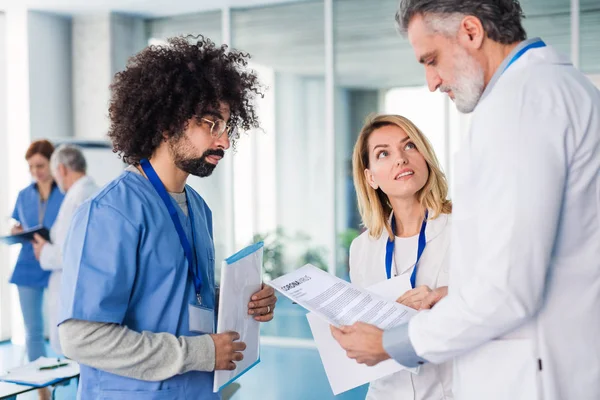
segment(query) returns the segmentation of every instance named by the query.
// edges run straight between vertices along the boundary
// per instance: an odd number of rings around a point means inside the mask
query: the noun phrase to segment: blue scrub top
[[[195,290],[188,274],[188,264],[176,230],[164,204],[149,181],[141,175],[126,171],[78,209],[73,220],[63,253],[63,270],[61,300],[60,323],[72,319],[121,324],[135,331],[167,332],[177,336],[199,336],[189,330],[188,304],[196,302]],[[220,399],[219,395],[212,392],[214,373],[193,371],[159,382],[151,382],[122,377],[81,364],[81,374],[78,399],[108,398],[133,400],[186,399]],[[202,274],[203,284],[201,295],[204,306],[214,309],[215,293],[214,270],[214,248],[212,234],[212,213],[198,193],[186,185],[189,203],[194,215],[195,232],[193,244],[197,258],[197,273]],[[172,198],[191,244],[191,223]]]
[[[49,278],[51,271],[46,271],[41,268],[39,263],[35,257],[32,244],[28,242],[22,245],[10,282],[19,286],[40,287],[47,287]],[[40,225],[39,220],[40,196],[37,188],[37,184],[33,183],[21,191],[18,196],[12,216],[12,218],[19,222],[24,229],[29,229],[34,227]],[[48,198],[42,225],[49,229],[51,228],[56,218],[63,200],[64,196],[60,191],[55,183]]]

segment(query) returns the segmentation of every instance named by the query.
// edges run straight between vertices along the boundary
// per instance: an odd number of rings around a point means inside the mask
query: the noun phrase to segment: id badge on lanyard
[[[214,333],[215,318],[214,317],[214,310],[203,306],[201,297],[202,277],[196,270],[196,264],[192,248],[189,242],[174,205],[162,182],[147,159],[142,159],[140,164],[153,187],[161,198],[167,209],[177,232],[183,249],[188,262],[188,273],[193,283],[196,295],[197,304],[188,304],[189,328],[192,331],[202,333]],[[188,212],[191,224],[192,238],[194,241],[194,225],[193,210],[188,200]]]

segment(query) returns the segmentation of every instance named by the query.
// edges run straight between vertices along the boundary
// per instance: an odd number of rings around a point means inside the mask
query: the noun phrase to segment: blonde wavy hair
[[[416,195],[423,206],[431,211],[428,219],[435,219],[441,214],[450,214],[452,210],[452,202],[447,199],[448,191],[448,186],[446,178],[440,167],[439,162],[430,143],[423,133],[407,118],[397,115],[382,114],[384,115],[372,115],[368,117],[359,135],[354,148],[352,161],[353,165],[353,178],[358,200],[358,208],[364,225],[369,231],[369,235],[374,238],[379,238],[385,228],[391,240],[395,237],[388,220],[392,210],[388,197],[380,188],[375,190],[368,183],[364,171],[369,168],[369,154],[368,141],[371,134],[376,130],[385,126],[396,126],[403,130],[414,144],[427,163],[429,174],[428,180],[424,186]]]

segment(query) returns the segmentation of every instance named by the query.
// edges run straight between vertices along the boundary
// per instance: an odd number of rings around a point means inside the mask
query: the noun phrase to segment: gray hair
[[[448,35],[455,34],[463,17],[468,15],[477,17],[481,22],[486,33],[490,39],[503,44],[512,44],[526,39],[527,35],[522,25],[522,20],[525,16],[518,0],[401,0],[395,17],[398,29],[406,34],[410,21],[416,16],[421,15],[434,31]]]
[[[87,165],[85,158],[81,150],[78,146],[66,144],[57,147],[51,157],[50,163],[53,169],[57,168],[60,163],[67,168],[75,172],[86,173]]]

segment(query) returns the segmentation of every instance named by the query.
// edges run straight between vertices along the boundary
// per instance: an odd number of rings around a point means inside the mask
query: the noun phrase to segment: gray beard
[[[455,60],[457,67],[455,71],[456,82],[452,87],[448,86],[440,88],[443,92],[451,90],[454,94],[454,102],[458,111],[467,114],[472,112],[476,107],[484,91],[484,71],[478,63],[465,52],[462,58],[456,57]]]

